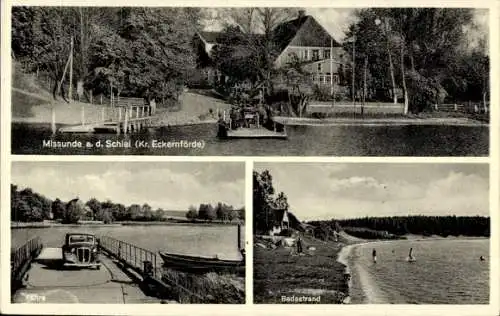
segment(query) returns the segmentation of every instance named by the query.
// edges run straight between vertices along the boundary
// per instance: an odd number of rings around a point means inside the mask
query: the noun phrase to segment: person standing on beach
[[[301,237],[299,236],[297,240],[297,252],[298,254],[302,253],[303,248],[302,241]]]
[[[374,248],[372,252],[373,262],[376,263],[377,261],[377,256],[376,251]]]

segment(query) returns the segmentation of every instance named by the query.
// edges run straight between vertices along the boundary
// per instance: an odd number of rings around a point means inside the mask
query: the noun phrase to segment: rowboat
[[[164,262],[164,266],[170,268],[181,271],[195,273],[218,272],[229,272],[244,273],[245,269],[245,256],[240,260],[234,260],[222,259],[215,257],[211,257],[195,256],[176,254],[164,252],[159,252],[160,255]]]

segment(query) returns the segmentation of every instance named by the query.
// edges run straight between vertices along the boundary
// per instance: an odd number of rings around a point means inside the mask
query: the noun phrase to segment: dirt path
[[[54,100],[43,95],[30,92],[16,88],[12,88],[12,122],[19,123],[31,123],[50,124],[52,121],[52,110],[54,107],[55,113],[55,119],[57,124],[71,125],[81,124],[83,120],[86,124],[98,122],[102,121],[103,116],[111,115],[111,109],[108,104],[95,104],[83,103],[75,101],[67,103],[62,100]],[[217,113],[229,109],[230,105],[218,99],[211,97],[189,92],[181,94],[179,106],[169,109],[159,107],[157,109],[158,125],[163,126],[186,125],[204,123],[213,123],[217,121]]]

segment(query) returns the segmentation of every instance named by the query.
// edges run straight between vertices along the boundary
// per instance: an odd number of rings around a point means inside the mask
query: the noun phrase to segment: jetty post
[[[81,111],[81,123],[83,127],[85,124],[85,109],[83,105],[82,104]]]
[[[55,106],[56,105],[52,104],[51,113],[51,128],[53,136],[55,133],[56,135],[56,121]]]
[[[242,224],[238,223],[237,228],[237,241],[238,249],[239,251],[242,247],[241,246],[241,225]]]
[[[124,133],[125,136],[127,134],[128,124],[128,108],[125,108],[124,121],[123,129]]]

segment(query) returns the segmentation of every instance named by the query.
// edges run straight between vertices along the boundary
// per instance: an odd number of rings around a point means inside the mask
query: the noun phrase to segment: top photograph
[[[74,7],[12,6],[11,11],[11,55],[3,57],[11,64],[11,153],[15,155],[152,155],[175,156],[432,156],[437,157],[464,156],[489,157],[490,129],[490,8],[411,8],[187,7]]]

